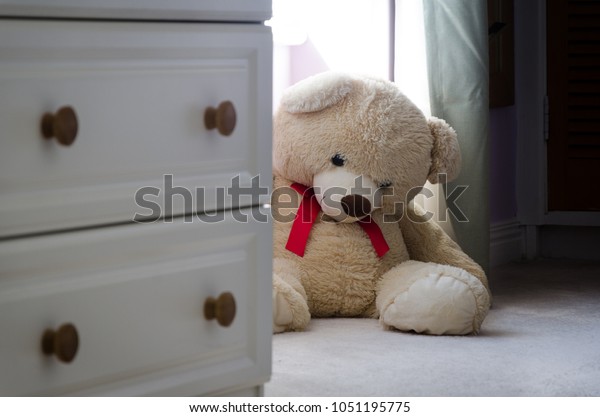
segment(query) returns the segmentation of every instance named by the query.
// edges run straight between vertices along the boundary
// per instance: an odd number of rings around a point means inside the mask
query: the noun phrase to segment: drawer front
[[[18,239],[0,243],[0,334],[4,335],[0,343],[0,395],[192,395],[217,393],[224,389],[262,384],[270,374],[271,310],[271,232],[270,225],[253,220],[241,224],[228,213],[223,222],[203,223],[141,224],[28,239]],[[46,329],[56,329],[66,323],[74,324],[79,336],[79,348],[72,363],[63,363],[55,356],[42,354],[41,339]],[[216,298],[224,292],[232,292],[236,306],[235,318],[228,328],[204,317],[204,307],[208,297]],[[235,216],[251,213],[242,211]]]
[[[249,187],[255,175],[271,183],[271,37],[269,29],[258,25],[172,24],[87,22],[1,21],[0,30],[0,229],[1,236],[128,221],[138,215],[145,219],[164,215],[206,211],[247,204],[251,197],[236,202],[226,191],[239,180],[241,187]],[[44,113],[54,114],[63,106],[70,106],[77,116],[77,134],[72,145],[63,147],[55,138],[49,140],[42,138],[41,123]],[[237,116],[233,131],[228,137],[204,126],[205,111],[227,101],[232,102]]]
[[[262,21],[271,17],[271,0],[168,0],[146,0],[142,2],[135,0],[0,0],[0,16],[60,17],[99,18],[128,19],[161,19],[215,21]]]

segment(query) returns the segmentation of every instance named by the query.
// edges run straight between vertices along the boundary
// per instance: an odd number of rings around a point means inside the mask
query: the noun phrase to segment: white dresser
[[[258,395],[271,372],[271,226],[262,203],[268,202],[271,183],[271,32],[261,23],[270,17],[270,1],[260,0],[0,0],[0,269],[0,396],[31,395],[183,396],[204,395]]]

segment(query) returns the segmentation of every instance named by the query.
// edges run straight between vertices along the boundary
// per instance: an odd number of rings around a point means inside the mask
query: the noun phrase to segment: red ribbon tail
[[[301,257],[304,256],[306,247],[311,229],[317,217],[320,210],[320,206],[317,201],[312,190],[299,184],[295,183],[290,186],[303,196],[300,204],[286,244],[286,249]]]
[[[305,251],[305,249],[312,226],[312,222],[306,222],[302,221],[305,215],[304,210],[306,206],[303,201],[300,205],[297,212],[294,222],[292,226],[286,246],[286,249],[303,258]]]

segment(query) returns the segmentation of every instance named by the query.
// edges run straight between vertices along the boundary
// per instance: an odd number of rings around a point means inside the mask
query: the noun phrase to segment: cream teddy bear
[[[273,321],[274,332],[305,329],[311,317],[364,317],[379,318],[384,327],[429,334],[477,334],[489,308],[490,298],[487,280],[483,270],[453,242],[437,224],[426,220],[431,216],[410,202],[427,180],[436,184],[439,174],[446,174],[450,181],[457,175],[460,164],[460,153],[455,131],[444,121],[434,118],[429,119],[389,81],[327,71],[304,80],[286,90],[274,119],[273,157],[274,175],[272,210],[274,222]]]

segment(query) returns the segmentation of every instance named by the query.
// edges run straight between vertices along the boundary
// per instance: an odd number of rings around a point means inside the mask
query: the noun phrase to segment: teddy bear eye
[[[391,186],[392,185],[391,181],[384,181],[379,184],[379,188],[386,188]]]
[[[331,162],[336,166],[343,166],[345,162],[345,161],[341,155],[337,154],[331,158]]]

